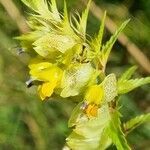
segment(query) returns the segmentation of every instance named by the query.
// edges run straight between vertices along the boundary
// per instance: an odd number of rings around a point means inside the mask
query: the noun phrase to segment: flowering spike
[[[130,79],[136,67],[130,69],[117,81],[115,74],[110,74],[105,77],[105,69],[108,58],[113,45],[117,39],[118,35],[125,27],[130,20],[125,21],[110,39],[107,43],[102,46],[102,41],[104,30],[104,23],[106,16],[106,12],[105,12],[98,34],[95,39],[86,39],[86,33],[87,19],[91,0],[89,0],[87,7],[81,16],[77,12],[70,21],[67,11],[66,3],[64,0],[64,13],[61,17],[57,8],[55,0],[51,0],[50,9],[46,0],[22,0],[29,8],[33,10],[35,14],[32,14],[28,22],[31,28],[31,32],[16,38],[21,41],[22,48],[27,51],[31,57],[31,60],[29,66],[29,72],[31,80],[27,81],[27,85],[30,86],[34,79],[34,84],[38,86],[37,90],[41,100],[49,99],[53,93],[54,98],[60,97],[78,101],[79,103],[73,112],[68,123],[69,127],[74,127],[72,132],[67,139],[67,144],[71,150],[94,150],[105,149],[112,144],[115,144],[119,150],[124,148],[130,149],[125,139],[124,133],[122,132],[120,119],[120,115],[118,111],[119,106],[115,103],[117,95],[128,92],[139,86],[150,83],[150,77],[138,79]]]

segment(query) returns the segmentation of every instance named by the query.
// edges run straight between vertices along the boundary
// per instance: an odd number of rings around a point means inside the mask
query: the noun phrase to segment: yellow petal
[[[41,88],[42,90],[42,85],[39,85],[38,88],[38,93],[42,101],[43,100],[46,98],[43,94]]]
[[[87,103],[93,103],[99,105],[101,102],[104,94],[103,89],[100,85],[94,85],[90,87],[89,88],[86,93],[85,97],[85,101],[87,101]]]
[[[53,65],[49,62],[40,57],[36,57],[36,58],[31,59],[28,66],[30,69],[40,68],[38,69],[42,68],[40,67],[47,68],[51,66]]]
[[[52,82],[55,80],[60,80],[62,76],[62,72],[64,72],[59,68],[55,66],[52,66],[51,63],[44,62],[39,64],[37,64],[33,66],[35,67],[31,68],[30,73],[31,77],[37,80],[43,81],[47,81]]]

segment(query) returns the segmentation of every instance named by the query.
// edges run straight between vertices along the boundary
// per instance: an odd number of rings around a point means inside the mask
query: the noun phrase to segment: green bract
[[[65,97],[75,96],[80,94],[82,91],[88,84],[88,81],[89,83],[91,77],[94,72],[94,70],[91,65],[90,63],[85,63],[87,64],[73,64],[67,68],[64,72],[64,74],[62,78],[62,89],[63,89],[60,95],[60,96]]]
[[[122,129],[122,125],[120,118],[117,96],[128,92],[144,84],[150,83],[150,77],[138,79],[130,79],[136,68],[135,66],[128,70],[117,80],[116,75],[112,73],[106,76],[105,73],[106,66],[110,52],[121,31],[122,31],[130,20],[125,21],[111,37],[106,44],[102,44],[106,14],[105,13],[101,23],[99,31],[95,38],[88,39],[86,33],[87,19],[91,1],[88,2],[87,8],[83,11],[82,15],[76,14],[77,18],[75,15],[68,16],[66,3],[64,1],[64,13],[62,14],[58,11],[55,0],[48,2],[45,0],[22,0],[32,11],[28,19],[28,23],[31,29],[29,33],[17,37],[25,51],[31,56],[31,62],[29,65],[29,73],[33,81],[38,81],[36,85],[38,85],[38,93],[42,100],[49,98],[53,93],[53,97],[58,96],[72,100],[72,101],[77,98],[78,104],[73,111],[69,121],[68,126],[73,128],[71,133],[66,140],[66,144],[70,150],[104,150],[112,144],[114,144],[118,150],[130,150],[124,135],[125,134]],[[136,123],[140,124],[140,120],[142,122],[146,121],[150,117],[143,117],[136,118],[124,124],[124,131],[133,129]]]

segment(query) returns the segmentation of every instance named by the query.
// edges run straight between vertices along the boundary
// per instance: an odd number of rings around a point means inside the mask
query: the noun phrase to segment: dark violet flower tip
[[[22,48],[17,48],[17,55],[20,55],[26,51]]]
[[[25,82],[28,88],[30,88],[33,84],[34,79],[33,81],[33,79],[29,79],[29,80]]]

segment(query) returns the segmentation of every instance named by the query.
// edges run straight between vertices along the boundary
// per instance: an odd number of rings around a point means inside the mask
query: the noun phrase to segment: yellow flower
[[[53,93],[55,88],[59,87],[60,85],[60,84],[62,77],[63,71],[58,67],[48,62],[41,62],[35,63],[38,61],[33,61],[29,66],[30,70],[31,68],[30,73],[31,77],[35,80],[43,81],[43,82],[38,88],[38,92],[42,100],[43,100],[48,97],[50,97]]]
[[[87,116],[87,117],[91,118],[89,117],[96,117],[98,113],[98,109],[100,104],[101,104],[104,94],[104,93],[103,89],[101,85],[94,85],[90,87],[89,88],[86,93],[85,96],[85,100],[86,106],[87,107],[83,108],[85,113]]]

